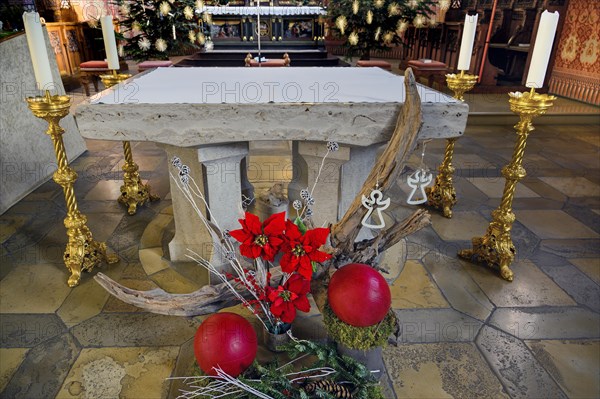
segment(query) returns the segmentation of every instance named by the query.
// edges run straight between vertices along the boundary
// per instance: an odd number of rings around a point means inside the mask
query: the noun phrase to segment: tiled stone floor
[[[457,259],[456,250],[469,247],[471,236],[484,234],[492,209],[498,205],[503,183],[499,169],[509,160],[516,135],[510,126],[470,126],[456,147],[456,184],[459,200],[450,221],[433,212],[433,225],[407,238],[407,262],[393,273],[399,276],[392,285],[393,303],[402,327],[399,342],[384,349],[386,396],[392,398],[512,398],[600,397],[600,143],[597,125],[544,125],[530,136],[524,162],[528,173],[517,191],[514,206],[517,217],[512,233],[518,253],[513,267],[516,281],[509,283],[498,278],[495,271]],[[61,260],[66,239],[62,221],[66,209],[60,188],[50,180],[0,217],[1,256],[0,273],[0,398],[97,398],[102,397],[153,398],[177,396],[176,386],[164,378],[189,374],[193,362],[192,337],[202,318],[190,319],[149,314],[112,298],[85,273],[78,288],[66,287],[67,272]],[[190,264],[173,265],[164,258],[164,244],[173,228],[164,151],[150,143],[136,143],[133,150],[142,174],[162,200],[141,208],[135,216],[129,216],[114,199],[120,185],[121,143],[88,141],[88,152],[72,163],[80,176],[75,186],[81,209],[88,217],[88,224],[97,239],[105,240],[121,259],[118,264],[100,269],[112,278],[131,288],[150,289],[158,286],[173,292],[190,292],[207,279],[205,272]],[[324,337],[321,315],[314,311],[298,319],[294,328],[299,336]],[[402,181],[392,192],[394,207],[388,216],[399,219],[413,210],[402,203],[408,190]],[[442,158],[444,141],[429,143],[425,161],[433,170]],[[260,359],[267,359],[271,353],[261,348]],[[284,178],[290,174],[275,171],[275,175]],[[260,166],[260,151],[254,161]]]

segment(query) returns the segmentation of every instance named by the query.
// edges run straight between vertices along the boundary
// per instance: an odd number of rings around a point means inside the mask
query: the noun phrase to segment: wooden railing
[[[371,57],[378,58],[399,59],[401,68],[407,67],[408,61],[424,58],[445,62],[450,70],[455,71],[458,61],[458,55],[463,23],[459,22],[450,22],[439,24],[435,27],[418,29],[411,27],[405,32],[402,44],[393,47],[386,51],[375,50],[371,52]],[[488,25],[482,25],[478,32],[471,65],[471,72],[478,71],[482,55],[484,36]],[[327,50],[334,55],[345,55],[342,41],[331,40],[327,44]]]

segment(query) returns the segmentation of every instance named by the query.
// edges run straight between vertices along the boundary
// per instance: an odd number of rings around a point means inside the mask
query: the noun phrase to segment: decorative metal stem
[[[426,188],[426,192],[429,206],[443,210],[443,215],[448,218],[452,217],[452,208],[456,203],[456,192],[453,183],[453,174],[455,170],[452,163],[454,148],[457,138],[448,138],[444,158],[442,163],[438,169],[439,172],[433,186]],[[464,101],[464,93],[472,89],[477,81],[477,76],[473,75],[465,74],[465,71],[461,71],[459,75],[453,74],[446,75],[448,86],[454,93],[454,97],[460,101]]]
[[[51,96],[47,90],[44,97],[31,97],[27,98],[28,105],[34,115],[48,122],[49,126],[46,132],[53,141],[53,145],[58,167],[53,176],[53,180],[63,188],[67,209],[67,215],[64,220],[64,224],[67,230],[68,241],[63,258],[66,266],[71,273],[67,283],[71,287],[78,285],[82,271],[90,271],[100,262],[114,263],[118,261],[118,257],[113,254],[107,254],[107,248],[105,242],[98,242],[93,239],[92,234],[86,224],[87,218],[79,211],[73,185],[77,178],[76,172],[69,166],[64,144],[62,137],[64,130],[58,122],[69,113],[71,101],[68,96]]]
[[[512,205],[517,183],[526,176],[526,172],[522,165],[527,137],[534,129],[532,122],[533,118],[544,114],[553,104],[554,96],[536,94],[534,88],[528,93],[509,93],[511,110],[520,116],[520,120],[515,126],[518,137],[510,163],[503,168],[502,173],[506,180],[502,199],[498,208],[492,212],[492,220],[487,229],[486,234],[482,237],[476,237],[472,239],[472,249],[463,250],[458,253],[459,257],[484,263],[491,267],[498,267],[502,278],[509,281],[513,280],[514,274],[509,267],[513,261],[516,254],[516,250],[513,244],[510,233],[513,224],[516,219],[515,215],[512,211]]]
[[[133,216],[137,210],[137,206],[140,206],[147,202],[161,199],[150,193],[150,186],[143,183],[139,174],[139,166],[134,162],[132,154],[130,141],[123,141],[123,147],[125,159],[125,163],[122,169],[124,173],[123,185],[120,187],[121,194],[118,199],[118,201],[128,207],[128,213]],[[113,69],[112,74],[99,76],[103,83],[107,88],[111,87],[131,77],[131,74],[119,74]]]

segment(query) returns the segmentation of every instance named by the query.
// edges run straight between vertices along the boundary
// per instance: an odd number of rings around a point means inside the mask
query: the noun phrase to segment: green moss
[[[381,386],[377,385],[372,385],[367,388],[367,397],[370,399],[385,399],[385,398],[382,391]]]
[[[389,311],[385,318],[379,323],[373,326],[365,327],[354,327],[340,320],[333,312],[327,303],[324,308],[323,317],[326,328],[330,337],[334,340],[352,349],[363,350],[368,350],[377,347],[382,346],[386,343],[389,336],[394,330],[396,322],[396,318],[393,311]]]

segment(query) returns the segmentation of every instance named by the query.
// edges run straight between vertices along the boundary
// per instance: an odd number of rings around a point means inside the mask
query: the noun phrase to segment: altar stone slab
[[[335,140],[342,144],[357,146],[366,146],[387,141],[393,132],[399,109],[405,98],[404,78],[376,68],[268,68],[160,68],[138,75],[91,98],[76,109],[75,116],[82,135],[89,139],[150,141],[182,147],[245,141],[278,140],[324,141]],[[463,135],[468,115],[468,105],[437,91],[419,85],[424,123],[419,139],[457,137]]]

